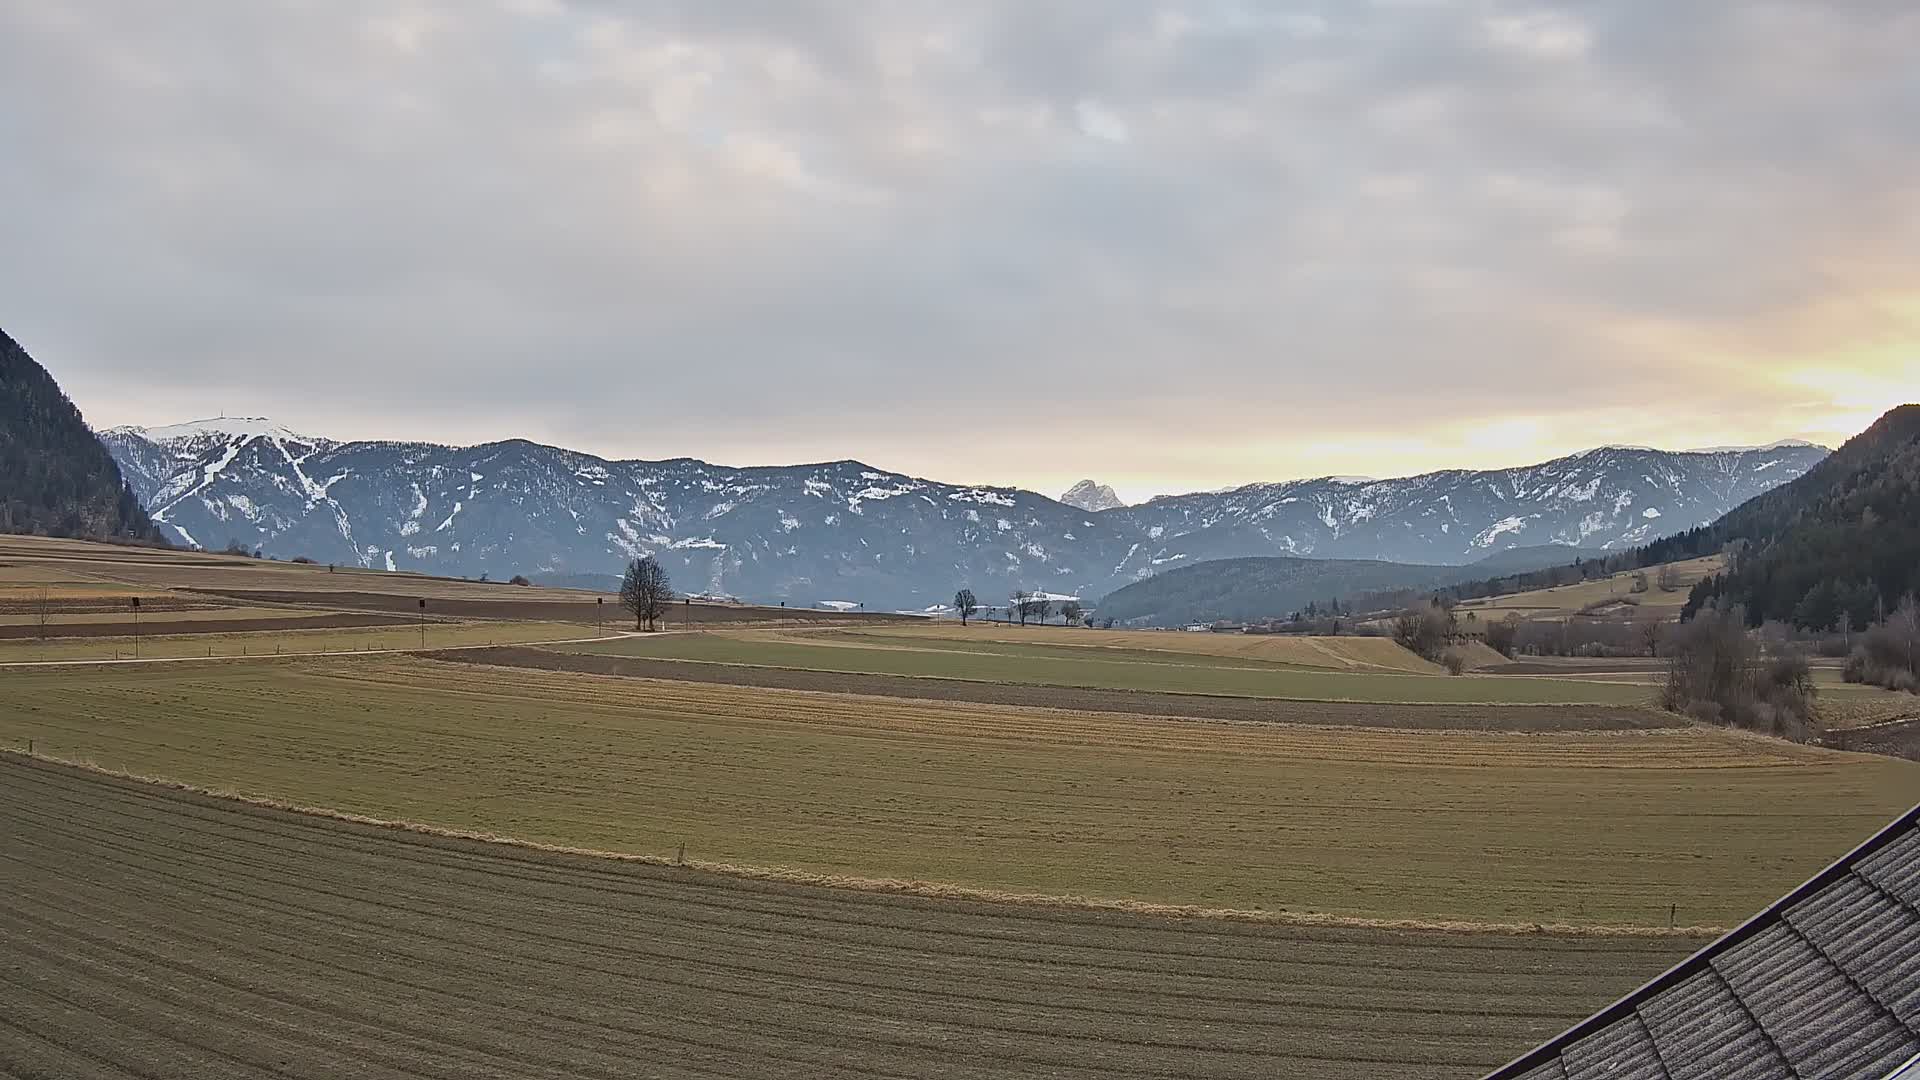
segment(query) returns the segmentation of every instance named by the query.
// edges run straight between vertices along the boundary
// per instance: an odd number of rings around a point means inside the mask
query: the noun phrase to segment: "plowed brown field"
[[[1699,943],[1675,938],[1476,934],[1259,925],[954,901],[749,881],[674,868],[456,840],[272,810],[0,755],[0,1074],[19,1077],[243,1078],[827,1077],[1054,1078],[1165,1077],[1468,1078],[1483,1072],[1616,996]]]

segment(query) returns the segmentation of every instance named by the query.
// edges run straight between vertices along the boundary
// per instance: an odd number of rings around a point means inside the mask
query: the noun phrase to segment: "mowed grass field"
[[[7,867],[7,901],[0,905],[0,1074],[25,1077],[549,1078],[847,1076],[990,1080],[1168,1077],[1470,1080],[1569,1024],[1700,944],[1681,938],[1422,932],[1184,920],[806,887],[439,838],[251,807],[0,755],[0,866]]]
[[[713,632],[630,638],[564,647],[588,653],[838,672],[1139,691],[1327,701],[1529,704],[1541,703],[1643,705],[1652,700],[1647,685],[1547,678],[1410,674],[1383,669],[1341,670],[1249,658],[1128,648],[1089,648],[1070,645],[968,640],[937,636],[900,638],[869,633],[837,633],[817,639],[800,635]]]
[[[843,631],[840,635],[871,642],[892,642],[906,647],[925,642],[948,648],[947,642],[994,645],[1067,647],[1078,651],[1067,655],[1097,656],[1135,651],[1151,653],[1165,660],[1179,657],[1197,661],[1216,659],[1342,670],[1383,670],[1419,674],[1440,674],[1443,669],[1405,650],[1388,639],[1352,636],[1328,637],[1094,629],[1057,626],[1015,626],[1004,623],[974,622],[965,626],[949,620]]]
[[[992,892],[1109,898],[1214,908],[1465,922],[1666,925],[1671,903],[1681,924],[1732,925],[1859,841],[1920,795],[1920,765],[1695,728],[1632,732],[1524,734],[1339,729],[1225,723],[608,678],[392,658],[186,663],[144,668],[0,671],[0,739],[58,757],[310,805],[592,849],[688,857],[696,862],[793,869],[835,878],[948,882]]]
[[[1500,620],[1512,613],[1523,618],[1563,619],[1580,613],[1588,606],[1609,601],[1634,601],[1638,613],[1676,619],[1694,584],[1722,569],[1725,557],[1715,555],[1673,562],[1678,588],[1667,592],[1658,588],[1659,567],[1648,567],[1644,572],[1650,585],[1646,593],[1632,593],[1635,571],[1625,571],[1597,580],[1461,602],[1455,612],[1464,621],[1470,612],[1480,620]]]
[[[380,625],[342,628],[265,630],[225,633],[210,629],[188,634],[140,636],[136,656],[146,659],[253,657],[287,654],[410,650],[420,648],[423,640],[420,625],[388,621]],[[576,624],[525,622],[441,622],[430,620],[425,624],[424,643],[428,649],[551,642],[596,637],[594,629]],[[136,655],[136,641],[131,637],[23,638],[0,639],[0,667],[9,664],[133,659]]]
[[[156,590],[214,589],[340,592],[345,591],[387,592],[412,597],[463,599],[507,597],[536,599],[584,599],[591,604],[593,594],[561,589],[515,587],[502,582],[470,582],[402,572],[392,573],[358,567],[294,563],[187,550],[132,547],[42,537],[0,536],[0,587],[33,586],[48,574],[124,591],[128,585]]]

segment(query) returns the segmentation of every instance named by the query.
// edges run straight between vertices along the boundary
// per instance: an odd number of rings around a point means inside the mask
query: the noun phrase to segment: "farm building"
[[[1695,1078],[1878,1080],[1920,1080],[1920,807],[1915,808],[1816,877],[1727,935],[1582,1024],[1489,1076],[1487,1080],[1566,1080],[1590,1076],[1621,1080],[1689,1080]]]

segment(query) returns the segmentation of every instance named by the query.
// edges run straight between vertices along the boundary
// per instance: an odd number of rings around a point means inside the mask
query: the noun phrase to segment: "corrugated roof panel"
[[[1885,1080],[1920,1080],[1920,1055],[1908,1063],[1900,1070]]]
[[[1708,969],[1645,1001],[1639,1011],[1660,1049],[1667,1068],[1675,1080],[1797,1080],[1787,1064],[1737,1000],[1719,974]]]
[[[1573,1029],[1494,1073],[1489,1080],[1867,1080],[1920,1080],[1920,912],[1920,807],[1916,807],[1743,925]]]
[[[1568,1046],[1562,1058],[1566,1076],[1571,1080],[1670,1080],[1645,1024],[1636,1016],[1603,1029]]]
[[[1920,1048],[1920,1041],[1791,927],[1778,922],[1712,962],[1801,1078],[1846,1079],[1884,1076]]]
[[[1856,871],[1911,905],[1920,906],[1920,829],[1913,829],[1862,861]]]
[[[1787,921],[1857,980],[1911,1029],[1920,1030],[1920,914],[1900,903],[1855,873],[1840,880],[1811,900],[1786,913]]]

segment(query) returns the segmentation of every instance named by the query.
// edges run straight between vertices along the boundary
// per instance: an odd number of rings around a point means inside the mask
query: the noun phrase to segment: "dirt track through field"
[[[815,1077],[1474,1077],[1660,970],[1699,943],[1653,938],[1519,936],[1254,925],[928,899],[749,881],[678,869],[449,839],[277,811],[0,754],[0,868],[9,896],[0,909],[0,1076],[120,1077]]]
[[[987,704],[1254,722],[1401,728],[1417,730],[1589,731],[1681,727],[1678,718],[1649,709],[1620,706],[1560,705],[1426,705],[1325,702],[1023,685],[965,680],[843,673],[550,651],[522,646],[421,653],[436,660],[604,675],[899,698],[962,701]]]

